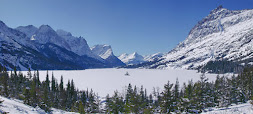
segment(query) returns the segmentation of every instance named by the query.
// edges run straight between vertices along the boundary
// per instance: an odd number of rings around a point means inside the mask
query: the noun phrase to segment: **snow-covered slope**
[[[253,112],[253,105],[248,102],[247,103],[239,104],[240,105],[235,105],[227,107],[221,108],[210,108],[209,111],[202,113],[205,114],[252,114]]]
[[[1,105],[0,108],[0,113],[7,112],[9,114],[46,114],[45,111],[38,107],[35,108],[24,104],[23,103],[22,101],[14,99],[10,99],[0,96],[0,99],[4,101]],[[52,109],[52,114],[76,114],[72,112],[68,112],[56,109]]]
[[[97,55],[104,59],[105,61],[106,62],[112,66],[121,66],[126,65],[114,55],[112,49],[110,45],[96,45],[92,47],[91,48],[92,52]]]
[[[160,58],[164,55],[166,54],[159,52],[151,55],[148,55],[144,57],[144,61],[153,61]]]
[[[26,34],[30,39],[39,44],[43,44],[50,43],[55,44],[59,46],[75,53],[80,56],[84,56],[84,55],[98,60],[102,62],[103,62],[103,59],[100,57],[92,53],[85,39],[81,37],[75,37],[69,32],[67,32],[63,30],[59,30],[55,31],[48,25],[43,25],[38,28],[35,27],[31,25],[27,25],[29,26],[20,26],[15,29]]]
[[[93,53],[92,52],[89,47],[86,40],[82,37],[77,37],[71,36],[73,35],[69,32],[67,32],[63,30],[57,30],[57,32],[56,30],[57,34],[63,38],[62,40],[65,40],[69,46],[70,47],[69,51],[71,51],[81,56],[85,55],[96,59],[102,61],[103,61],[103,59],[95,54]]]
[[[235,11],[229,10],[220,6],[219,7],[211,11],[209,15],[200,21],[193,27],[185,41],[181,42],[177,47],[164,56],[159,59],[164,59],[155,64],[159,67],[165,68],[170,67],[191,68],[195,68],[202,65],[206,64],[208,61],[213,60],[223,59],[234,60],[243,60],[248,59],[253,57],[253,14],[253,10],[243,10]]]
[[[145,62],[144,59],[144,57],[140,55],[136,52],[135,52],[131,54],[127,54],[125,53],[123,54],[118,57],[120,60],[126,64],[130,65],[133,64],[138,64],[144,62]]]
[[[41,25],[38,30],[34,33],[34,41],[40,44],[44,44],[49,43],[55,44],[68,50],[71,50],[70,45],[66,42],[68,41],[63,40],[49,25]]]
[[[0,59],[0,64],[4,66],[8,69],[13,69],[15,65],[18,70],[25,70],[29,68],[34,69],[79,69],[94,68],[109,67],[102,62],[96,59],[89,57],[85,55],[84,56],[80,56],[71,51],[69,46],[67,42],[61,37],[57,35],[57,34],[52,28],[47,25],[43,25],[38,29],[34,32],[35,28],[31,26],[18,28],[26,32],[31,30],[35,34],[30,37],[27,35],[29,35],[15,29],[10,28],[0,21],[0,54],[1,54]]]

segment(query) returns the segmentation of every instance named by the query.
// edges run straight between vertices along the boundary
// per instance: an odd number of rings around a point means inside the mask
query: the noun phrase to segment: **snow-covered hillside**
[[[11,99],[0,96],[0,100],[1,100],[5,101],[0,105],[0,113],[7,112],[9,114],[46,114],[45,111],[38,107],[35,108],[24,104],[22,103],[24,102],[16,99]],[[53,114],[76,114],[72,112],[68,112],[56,109],[53,108],[52,111]]]
[[[210,108],[209,111],[202,113],[205,114],[252,114],[253,112],[253,105],[248,102],[247,103],[239,104],[240,105],[235,105],[227,107],[221,108]]]
[[[0,96],[0,100],[1,100],[5,101],[1,104],[0,105],[0,113],[7,112],[9,112],[9,114],[46,114],[44,110],[43,110],[38,107],[35,108],[24,104],[23,103],[21,100],[5,98],[5,97]],[[253,112],[253,106],[248,101],[247,103],[239,104],[240,105],[235,105],[227,107],[219,108],[210,108],[206,109],[207,112],[202,113],[205,114],[252,114]],[[68,112],[61,110],[53,108],[52,109],[52,114],[77,114],[73,112]]]
[[[241,10],[235,11],[229,10],[220,6],[219,7],[211,11],[209,15],[200,21],[193,27],[185,41],[181,42],[177,47],[164,56],[159,59],[163,59],[155,64],[159,67],[167,68],[170,67],[193,68],[195,68],[206,63],[211,60],[225,59],[232,60],[238,60],[236,59],[242,60],[249,59],[253,57],[253,46],[252,48],[253,42],[253,10]]]
[[[153,61],[160,58],[164,55],[166,54],[159,52],[151,55],[148,55],[144,57],[144,61]]]
[[[198,80],[201,74],[196,71],[192,70],[174,69],[165,70],[147,69],[88,69],[86,70],[75,70],[69,71],[59,70],[49,71],[49,75],[50,77],[53,71],[53,73],[55,78],[59,81],[61,76],[63,75],[65,86],[69,79],[70,81],[72,78],[75,83],[76,87],[78,87],[80,91],[81,90],[87,90],[87,88],[92,89],[96,92],[97,92],[99,96],[105,97],[108,94],[112,95],[116,89],[120,92],[122,92],[130,82],[133,85],[137,85],[137,87],[141,87],[142,84],[146,89],[147,87],[147,92],[150,93],[153,91],[153,87],[159,87],[161,91],[162,90],[164,85],[165,84],[169,81],[175,84],[177,77],[181,85],[183,82],[187,82],[186,83],[192,79],[194,82]],[[216,79],[216,74],[206,74],[206,75],[209,79],[209,81],[212,81]],[[47,71],[40,71],[40,78],[41,80],[45,80]],[[125,76],[126,72],[128,72],[130,76]],[[25,70],[23,73],[26,74]]]
[[[92,52],[97,55],[104,59],[105,61],[106,62],[112,66],[112,67],[117,66],[121,66],[126,65],[114,55],[112,49],[110,45],[96,45],[92,47],[91,48]]]
[[[130,65],[131,64],[138,64],[144,62],[144,58],[141,54],[140,56],[137,52],[135,52],[131,54],[125,54],[127,53],[122,54],[118,57],[120,60],[126,64]]]

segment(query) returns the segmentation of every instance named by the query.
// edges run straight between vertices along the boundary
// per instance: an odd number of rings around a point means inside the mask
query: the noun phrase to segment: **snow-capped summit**
[[[108,63],[112,66],[121,66],[126,65],[114,55],[112,49],[110,45],[96,45],[92,47],[91,48],[92,52],[97,55],[98,55],[102,58]]]
[[[103,59],[97,55],[92,53],[92,51],[91,51],[89,46],[88,45],[86,40],[82,37],[77,37],[71,36],[73,35],[69,32],[67,32],[63,30],[57,30],[56,32],[59,36],[63,38],[62,40],[65,40],[69,46],[69,48],[70,46],[69,51],[71,51],[81,56],[87,55],[86,56],[94,58],[100,61],[103,61]]]
[[[118,57],[120,60],[126,64],[130,64],[128,65],[133,64],[138,64],[144,62],[144,57],[140,55],[136,52],[135,52],[131,54],[127,54],[125,53],[123,54]]]
[[[220,6],[219,7],[211,11],[210,14],[197,23],[191,30],[186,40],[182,42],[171,51],[167,54],[160,58],[162,60],[156,63],[155,63],[159,68],[164,67],[170,67],[191,68],[195,68],[203,65],[207,63],[208,61],[213,60],[225,59],[230,60],[244,60],[249,59],[253,57],[253,47],[252,49],[253,41],[253,10],[229,10]]]
[[[43,44],[50,43],[55,44],[68,50],[70,50],[70,47],[68,43],[62,38],[48,25],[41,25],[38,30],[34,33],[35,37],[33,37],[37,40],[34,40],[38,43]]]
[[[157,59],[158,59],[164,55],[164,53],[159,52],[151,55],[148,55],[144,57],[144,61],[153,61]]]
[[[92,52],[95,54],[100,56],[101,58],[106,59],[110,56],[114,56],[113,51],[112,53],[112,49],[110,45],[96,45],[92,47],[91,48]]]

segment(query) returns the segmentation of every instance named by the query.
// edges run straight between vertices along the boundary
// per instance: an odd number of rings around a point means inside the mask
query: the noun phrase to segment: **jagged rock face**
[[[206,64],[208,61],[213,60],[223,59],[234,60],[243,60],[247,59],[252,58],[253,47],[253,40],[252,42],[253,36],[253,10],[248,10],[232,11],[219,6],[219,7],[210,12],[210,14],[195,25],[189,34],[185,41],[181,42],[178,46],[171,51],[160,59],[165,59],[155,64],[160,68],[176,67],[183,68],[195,68],[202,65]]]
[[[137,64],[139,64],[145,62],[144,59],[144,57],[140,55],[136,52],[133,52],[135,53],[129,54],[129,55],[125,53],[123,54],[118,57],[121,61],[128,65]]]
[[[1,53],[0,60],[0,64],[7,67],[8,70],[13,69],[15,65],[18,70],[27,70],[28,68],[35,69],[41,69],[45,70],[54,69],[77,69],[96,68],[100,68],[109,67],[106,64],[96,59],[83,55],[81,56],[71,51],[69,51],[70,47],[68,43],[53,30],[52,28],[47,25],[43,25],[37,29],[31,26],[24,27],[20,27],[16,29],[8,28],[4,23],[0,21],[0,55]]]
[[[112,49],[110,45],[96,45],[92,47],[91,48],[92,52],[97,55],[98,55],[105,60],[106,63],[113,67],[118,66],[124,66],[125,64],[114,55]]]
[[[26,34],[27,36],[27,37],[31,38],[35,33],[38,29],[38,28],[32,25],[27,25],[29,26],[20,26],[15,29]]]
[[[104,62],[104,60],[100,57],[97,55],[93,53],[92,52],[90,49],[90,47],[88,45],[86,40],[82,37],[77,37],[71,36],[73,35],[69,32],[67,32],[63,30],[58,30],[56,31],[58,35],[62,37],[68,44],[70,47],[69,51],[71,51],[81,56],[88,56],[92,58],[94,58],[102,62]]]
[[[34,41],[40,44],[44,44],[49,43],[55,44],[68,50],[70,50],[70,45],[64,40],[59,36],[58,35],[49,25],[44,25],[40,26],[38,30],[34,33]]]

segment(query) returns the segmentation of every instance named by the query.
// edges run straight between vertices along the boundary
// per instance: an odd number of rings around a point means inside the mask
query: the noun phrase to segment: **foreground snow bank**
[[[66,85],[68,81],[69,80],[73,79],[76,86],[79,90],[87,90],[87,88],[92,89],[96,92],[99,96],[104,97],[108,94],[112,95],[113,94],[115,90],[117,90],[121,93],[124,93],[124,91],[128,85],[130,83],[139,87],[142,85],[146,88],[148,93],[154,92],[153,91],[153,87],[158,88],[159,88],[160,92],[162,91],[164,84],[165,84],[169,81],[175,84],[177,77],[181,85],[183,85],[183,82],[187,82],[191,80],[195,81],[194,82],[198,81],[201,74],[194,70],[172,69],[165,70],[149,69],[88,69],[86,70],[68,70],[70,71],[59,70],[49,71],[50,80],[53,72],[54,76],[58,81],[59,82],[60,81],[60,77],[63,76],[64,80],[64,85]],[[209,79],[209,81],[214,81],[217,75],[215,74],[206,74],[206,75]],[[40,78],[41,80],[45,80],[47,71],[40,71]],[[130,76],[125,76],[126,72],[128,72]],[[22,73],[27,74],[27,71]]]
[[[210,111],[203,114],[253,114],[253,109],[252,105],[248,102],[248,103],[241,104],[228,107],[224,108],[213,108],[212,111]]]
[[[15,99],[10,99],[0,96],[0,99],[4,101],[1,105],[0,108],[0,113],[4,112],[8,112],[10,114],[46,114],[44,110],[43,110],[38,107],[35,108],[24,104],[23,103],[22,101]],[[56,109],[53,108],[52,111],[53,109],[52,113],[55,114],[73,114],[75,113],[69,112],[68,112]]]

